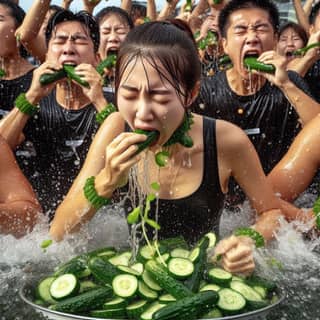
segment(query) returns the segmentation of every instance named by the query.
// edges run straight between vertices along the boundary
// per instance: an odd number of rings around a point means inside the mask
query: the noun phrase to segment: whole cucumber
[[[268,73],[273,73],[275,72],[275,68],[274,65],[270,64],[266,64],[262,62],[258,61],[256,57],[247,57],[244,59],[244,63],[247,68],[251,70],[255,70]]]

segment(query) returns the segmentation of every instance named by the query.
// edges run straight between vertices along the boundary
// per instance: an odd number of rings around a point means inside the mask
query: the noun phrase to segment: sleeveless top
[[[98,129],[98,125],[95,119],[96,111],[95,107],[90,104],[78,110],[69,110],[62,107],[56,100],[56,90],[54,89],[51,93],[40,101],[40,110],[34,117],[29,120],[24,129],[25,141],[16,152],[16,156],[21,169],[29,180],[37,194],[40,202],[46,213],[51,217],[59,203],[67,193],[83,164],[94,135]],[[110,97],[105,95],[108,102],[113,102]]]
[[[224,195],[220,187],[217,158],[216,135],[216,124],[215,119],[210,119],[203,116],[203,141],[204,145],[203,170],[203,175],[201,183],[197,190],[189,196],[177,199],[161,199],[157,202],[156,200],[151,203],[151,209],[149,213],[150,218],[155,219],[156,206],[158,205],[158,222],[162,228],[158,232],[159,239],[177,236],[182,236],[190,243],[194,243],[201,238],[201,236],[210,231],[219,232],[219,226],[220,218],[224,203]],[[125,210],[127,214],[132,210],[128,199],[125,204]],[[149,234],[152,232],[149,229]]]
[[[10,111],[13,109],[15,100],[19,94],[28,90],[32,82],[33,70],[30,70],[25,74],[17,78],[8,80],[4,79],[0,80],[0,119]]]

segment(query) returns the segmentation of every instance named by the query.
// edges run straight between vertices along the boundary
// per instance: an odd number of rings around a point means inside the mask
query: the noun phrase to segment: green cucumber
[[[195,249],[199,248],[199,253],[197,257],[196,261],[194,264],[194,271],[189,279],[186,280],[185,285],[193,292],[198,292],[199,290],[200,284],[203,277],[206,265],[207,257],[207,251],[209,243],[210,242],[208,237],[204,237],[203,239],[198,246],[194,248],[193,252],[194,254]]]
[[[75,275],[75,276],[79,278],[83,277],[84,273],[86,273],[87,268],[88,268],[86,256],[82,255],[81,255],[74,258],[59,266],[55,272],[54,271],[54,276],[59,276],[65,274],[71,273]]]
[[[142,276],[144,269],[144,265],[142,263],[138,262],[139,263],[136,263],[130,266],[130,268],[138,272],[140,277],[141,276]]]
[[[164,267],[160,264],[153,260],[149,260],[146,264],[145,266],[146,270],[150,273],[152,278],[166,291],[177,299],[181,299],[193,295],[192,291],[190,290],[180,282],[172,277]]]
[[[277,288],[276,283],[271,280],[262,278],[262,277],[254,275],[251,275],[251,276],[245,279],[245,283],[252,287],[255,286],[260,286],[266,289],[268,293],[268,294],[272,292]]]
[[[320,42],[315,42],[317,43],[313,43],[302,48],[298,49],[292,52],[294,53],[291,53],[295,56],[301,56],[305,54],[309,49],[317,47],[320,47]]]
[[[141,273],[137,271],[130,267],[121,265],[119,265],[116,267],[121,273],[125,273],[130,274],[136,276],[140,276],[141,274]]]
[[[84,280],[86,281],[81,281],[80,283],[80,287],[79,292],[81,293],[89,291],[93,289],[95,289],[99,286],[92,281],[90,280]]]
[[[99,287],[96,289],[91,290],[70,298],[65,299],[49,307],[51,310],[78,314],[76,313],[86,312],[98,308],[102,307],[106,300],[112,297],[113,293],[111,286],[106,286],[102,287]]]
[[[155,302],[149,306],[146,310],[146,311],[143,312],[140,317],[141,320],[152,320],[153,318],[154,313],[158,311],[160,309],[166,306],[164,305],[166,304],[162,304],[158,302]]]
[[[138,253],[137,260],[142,262],[143,263],[147,262],[148,260],[153,259],[154,256],[156,252],[156,250],[153,246],[145,245],[140,248]]]
[[[55,300],[59,300],[74,296],[78,293],[80,288],[80,284],[77,278],[72,274],[65,274],[56,278],[51,284],[49,289],[50,293],[50,294]]]
[[[229,272],[224,270],[224,269],[217,267],[213,268],[208,271],[208,276],[209,280],[215,284],[223,286],[228,286],[230,283],[232,279],[232,274]]]
[[[188,258],[190,254],[190,251],[182,248],[177,248],[173,249],[170,253],[171,257],[174,258]]]
[[[218,292],[221,288],[221,287],[215,284],[206,284],[208,285],[204,285],[200,290],[200,292],[207,291],[214,291]]]
[[[111,284],[115,276],[120,274],[121,272],[114,265],[100,257],[96,256],[89,260],[89,267],[91,271],[93,276],[99,283],[106,284]]]
[[[168,268],[169,274],[178,279],[185,279],[192,275],[192,274],[194,270],[194,265],[189,259],[183,258],[178,258],[171,258],[168,263]]]
[[[172,319],[181,320],[185,319],[192,320],[199,318],[204,314],[206,314],[217,302],[219,298],[218,293],[211,291],[207,291],[205,292],[200,292],[190,297],[186,297],[171,303],[162,308],[156,312],[153,316],[153,320],[167,320]]]
[[[136,277],[132,275],[128,274],[120,274],[115,277],[112,282],[112,287],[115,294],[120,297],[125,298],[131,297],[134,296],[137,291],[138,287],[138,281]]]
[[[168,304],[169,303],[176,301],[176,300],[172,295],[168,294],[164,294],[160,296],[158,300],[162,303]]]
[[[209,233],[205,234],[205,238],[206,236],[209,240],[208,249],[212,248],[216,245],[217,239],[217,237],[215,233],[213,232],[207,232]]]
[[[157,283],[146,269],[145,269],[142,275],[142,278],[145,284],[151,289],[155,291],[162,291],[162,287]]]
[[[181,236],[177,237],[174,237],[161,240],[160,239],[159,245],[160,243],[160,248],[162,247],[168,252],[170,252],[176,248],[179,248],[188,250],[189,248],[187,243],[183,237]]]
[[[6,76],[6,72],[2,69],[0,69],[0,78],[4,78],[2,77]]]
[[[223,315],[221,311],[217,308],[213,308],[213,309],[208,312],[208,313],[201,317],[204,319],[210,319],[219,318],[223,317]]]
[[[266,288],[261,286],[253,286],[253,289],[258,292],[263,299],[266,299],[267,297],[267,295],[268,293]]]
[[[147,300],[139,300],[132,303],[126,307],[126,312],[128,316],[129,319],[139,319],[141,314],[147,309],[149,305]]]
[[[219,299],[217,305],[224,315],[229,315],[238,314],[244,309],[246,305],[246,301],[244,297],[239,293],[231,289],[227,288],[224,288],[218,291]]]
[[[127,305],[127,300],[123,298],[119,297],[117,297],[103,304],[103,309],[105,310],[116,309],[125,308]]]
[[[66,64],[64,66],[63,64],[63,69],[67,75],[68,78],[75,81],[82,86],[88,88],[90,87],[89,83],[81,78],[80,76],[76,74],[75,70],[75,66],[74,65],[70,65]]]
[[[126,317],[126,310],[123,308],[116,308],[118,309],[100,310],[94,310],[90,311],[90,316],[96,318],[115,319],[125,319]]]
[[[96,68],[97,72],[101,75],[105,74],[104,73],[104,69],[110,69],[114,67],[116,63],[117,55],[115,54],[110,54],[103,60],[102,60]]]
[[[126,251],[124,252],[123,252],[114,256],[109,259],[109,262],[115,266],[121,265],[128,266],[129,266],[129,262],[132,256],[132,253],[130,251]]]
[[[266,64],[262,62],[258,61],[256,57],[247,57],[244,59],[244,63],[246,67],[250,70],[255,70],[268,73],[273,73],[275,72],[275,68],[274,65],[270,64]]]
[[[149,287],[148,286],[144,281],[139,280],[138,286],[138,290],[139,296],[143,298],[144,299],[150,300],[154,300],[158,298],[158,294],[157,291],[153,290]]]
[[[59,80],[65,78],[67,75],[64,69],[63,68],[59,70],[54,72],[55,73],[46,73],[41,75],[39,81],[41,85],[47,85]]]
[[[36,289],[36,297],[41,300],[49,304],[53,304],[57,301],[53,299],[50,293],[50,287],[52,283],[56,278],[57,277],[48,277],[40,281]]]
[[[151,131],[148,131],[140,129],[136,129],[132,132],[140,134],[145,134],[147,137],[148,138],[144,141],[137,144],[138,148],[138,149],[135,154],[137,154],[141,152],[151,145],[159,136],[159,132],[155,130]]]

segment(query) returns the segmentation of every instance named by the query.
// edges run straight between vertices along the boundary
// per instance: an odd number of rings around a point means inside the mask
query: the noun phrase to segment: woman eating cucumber
[[[158,186],[156,201],[152,201],[149,216],[157,221],[160,226],[157,237],[165,238],[180,234],[192,244],[210,230],[218,231],[219,223],[229,179],[232,175],[243,188],[258,216],[253,229],[262,234],[265,239],[271,239],[278,226],[278,220],[281,215],[280,205],[265,177],[255,150],[244,132],[237,127],[227,122],[189,113],[188,108],[198,94],[200,75],[200,65],[196,47],[184,32],[168,22],[150,22],[137,27],[130,32],[120,48],[117,60],[115,86],[118,112],[112,113],[103,123],[95,137],[89,151],[84,165],[65,198],[57,210],[49,232],[56,241],[62,240],[65,234],[75,230],[83,223],[91,218],[100,207],[110,202],[112,197],[121,197],[119,191],[127,195],[133,184],[136,188],[134,194],[147,195],[152,191],[150,185],[156,182]],[[215,253],[222,256],[221,262],[226,269],[235,272],[251,272],[254,268],[251,238],[232,236],[220,242]],[[138,130],[159,132],[148,147],[137,154],[141,143],[148,139],[148,135],[133,131]],[[140,202],[133,196],[124,204],[127,214]],[[154,156],[165,153],[167,157],[163,167],[156,162]]]

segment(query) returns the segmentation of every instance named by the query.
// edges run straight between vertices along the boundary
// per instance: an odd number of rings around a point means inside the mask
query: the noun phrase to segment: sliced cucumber
[[[126,274],[122,274],[115,277],[112,282],[112,287],[114,291],[115,294],[120,297],[125,298],[134,296],[138,288],[138,281],[136,277],[132,275]]]
[[[106,310],[118,309],[125,308],[127,305],[127,300],[120,297],[117,297],[113,299],[112,300],[105,303],[104,302],[103,309]]]
[[[49,277],[40,281],[36,290],[36,296],[41,300],[49,304],[53,304],[57,302],[52,298],[52,297],[50,293],[50,287],[52,283],[56,278],[57,277]]]
[[[267,289],[261,286],[253,286],[253,289],[258,292],[263,299],[266,299],[267,297]]]
[[[116,255],[110,258],[109,261],[112,264],[116,266],[121,265],[129,266],[129,262],[131,258],[132,254],[131,252],[127,251],[117,255]]]
[[[244,282],[240,281],[232,281],[230,284],[230,288],[238,292],[243,295],[246,300],[251,301],[261,301],[262,299],[261,295],[251,287],[245,284]]]
[[[122,272],[136,276],[140,276],[141,274],[137,271],[130,267],[122,265],[118,265],[117,268]]]
[[[219,299],[217,305],[223,312],[225,314],[237,314],[241,312],[245,306],[246,305],[246,301],[244,297],[239,293],[231,289],[227,288],[224,288],[218,291],[219,297]]]
[[[138,272],[140,276],[142,275],[144,270],[144,266],[143,264],[138,262],[139,263],[136,263],[130,266],[130,267]]]
[[[118,308],[118,309],[100,310],[96,310],[90,311],[90,316],[97,318],[116,319],[125,319],[126,317],[126,310],[123,308]]]
[[[200,256],[200,249],[199,247],[195,247],[190,253],[188,257],[189,260],[193,262],[193,263],[198,261]]]
[[[126,307],[126,312],[130,320],[131,319],[138,319],[143,312],[148,308],[148,301],[146,300],[138,300],[131,304]]]
[[[157,291],[150,289],[143,281],[139,280],[138,287],[138,291],[140,296],[145,299],[150,300],[154,300],[158,298],[158,294]]]
[[[163,303],[167,304],[168,303],[176,301],[176,300],[172,295],[168,294],[164,294],[160,296],[159,299],[160,302]]]
[[[219,318],[223,316],[222,312],[217,308],[215,308],[213,309],[203,316],[201,317],[204,319],[210,319]]]
[[[155,281],[153,279],[150,274],[147,270],[144,270],[142,277],[143,280],[147,286],[153,290],[158,291],[162,291],[162,289],[159,284]]]
[[[209,232],[206,234],[204,235],[209,238],[209,243],[208,247],[209,249],[214,247],[215,246],[217,241],[217,237],[215,233],[213,232]]]
[[[209,280],[216,284],[223,286],[228,286],[232,279],[232,275],[230,272],[223,270],[225,269],[220,268],[216,267],[218,268],[213,268],[209,270],[208,275]]]
[[[156,252],[155,248],[151,246],[146,245],[140,248],[142,249],[139,250],[137,259],[141,262],[143,263],[153,258]]]
[[[141,320],[152,320],[153,318],[153,314],[157,311],[166,306],[166,304],[162,304],[158,302],[155,302],[146,309],[147,310],[143,312],[140,317]]]
[[[166,262],[170,259],[170,255],[169,253],[165,253],[160,256],[157,256],[155,260],[160,263]]]
[[[204,286],[200,289],[200,292],[205,291],[210,291],[210,290],[218,292],[221,288],[221,287],[215,284],[208,284]]]
[[[183,258],[171,258],[168,263],[168,267],[169,273],[173,276],[178,279],[184,279],[188,277],[193,273],[194,269],[194,265],[189,259]]]
[[[79,291],[80,287],[80,284],[77,278],[72,274],[65,274],[56,278],[52,283],[49,290],[50,290],[50,294],[54,299],[59,300],[76,295]]]
[[[173,249],[170,253],[171,257],[174,258],[188,258],[190,254],[190,251],[182,248],[175,248],[177,249]]]
[[[80,281],[80,286],[79,293],[85,292],[93,289],[97,288],[97,284],[96,284],[92,281],[90,280]]]

